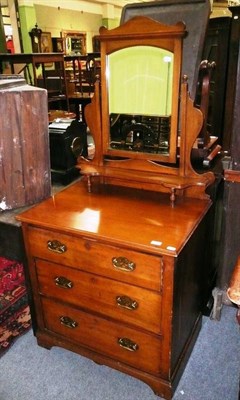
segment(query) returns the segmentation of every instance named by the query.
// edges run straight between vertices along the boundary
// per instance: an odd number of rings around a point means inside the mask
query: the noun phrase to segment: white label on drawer
[[[162,242],[153,240],[151,241],[151,245],[160,246],[162,245]]]
[[[174,251],[176,251],[176,248],[172,246],[167,246],[167,250]]]

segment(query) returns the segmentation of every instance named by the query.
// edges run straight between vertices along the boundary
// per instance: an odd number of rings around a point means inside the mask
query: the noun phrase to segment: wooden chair
[[[97,62],[95,56],[90,55],[90,56],[87,57],[86,64],[86,69],[82,79],[86,78],[85,79],[85,81],[88,87],[88,89],[89,97],[94,91],[94,87],[96,80],[96,79],[100,77],[100,67]]]

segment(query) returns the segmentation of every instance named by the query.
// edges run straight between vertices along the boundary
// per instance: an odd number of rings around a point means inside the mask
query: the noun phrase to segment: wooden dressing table
[[[86,108],[85,117],[94,139],[96,151],[92,160],[79,157],[78,167],[85,178],[73,184],[61,192],[18,216],[21,221],[28,258],[28,269],[30,284],[30,299],[34,331],[39,345],[46,347],[61,346],[140,379],[150,385],[156,394],[167,399],[171,399],[201,328],[201,307],[204,272],[207,267],[207,254],[208,218],[211,201],[205,190],[215,179],[211,172],[198,174],[192,169],[190,161],[191,148],[201,128],[202,115],[188,96],[186,81],[181,86],[181,46],[185,31],[183,24],[166,26],[143,17],[136,17],[120,27],[109,31],[103,28],[100,32],[102,73],[101,88],[96,84],[94,100]],[[142,54],[142,45],[147,47],[150,59],[153,46],[155,51],[164,49],[164,56],[173,57],[170,103],[167,115],[155,115],[157,120],[166,118],[169,126],[163,148],[155,133],[151,131],[154,142],[142,137],[143,127],[131,121],[130,132],[134,136],[131,143],[118,139],[124,135],[129,122],[112,132],[113,114],[117,113],[125,118],[126,112],[111,102],[110,86],[116,84],[113,75],[110,85],[105,71],[114,73],[114,59],[118,52],[133,47]],[[130,113],[136,115],[142,112],[131,108]],[[141,142],[140,148],[133,145],[134,140]],[[148,78],[142,78],[142,82],[148,84]],[[134,69],[130,76],[134,81]],[[124,75],[120,84],[124,87]],[[179,93],[181,101],[179,114]],[[146,114],[147,119],[154,116]]]

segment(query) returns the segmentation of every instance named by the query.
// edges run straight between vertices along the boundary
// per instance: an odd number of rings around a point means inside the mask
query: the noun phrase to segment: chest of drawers
[[[155,393],[167,399],[171,398],[197,337],[201,324],[201,300],[202,274],[207,262],[204,256],[210,201],[180,198],[172,208],[167,195],[99,185],[91,193],[87,193],[84,183],[79,181],[45,201],[16,217],[21,221],[27,254],[30,288],[29,293],[34,331],[39,345],[46,347],[61,346],[140,379],[152,387]]]

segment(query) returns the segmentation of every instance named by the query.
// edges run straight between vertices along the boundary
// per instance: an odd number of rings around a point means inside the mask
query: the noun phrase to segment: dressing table
[[[16,217],[21,221],[28,260],[29,292],[34,332],[39,345],[46,347],[60,346],[130,375],[147,383],[156,394],[166,399],[171,399],[190,355],[201,327],[201,294],[204,284],[204,272],[208,262],[206,249],[209,229],[209,213],[212,203],[206,189],[215,181],[212,172],[197,173],[191,166],[191,149],[200,131],[203,120],[201,111],[195,107],[188,93],[187,78],[182,79],[181,61],[182,57],[182,45],[186,32],[184,24],[165,25],[145,17],[135,17],[112,31],[101,27],[99,38],[101,45],[101,85],[96,82],[94,99],[85,109],[85,117],[95,144],[95,155],[90,159],[79,156],[77,165],[83,178],[57,194]]]

